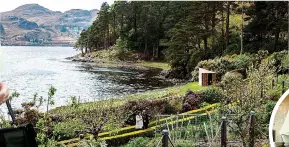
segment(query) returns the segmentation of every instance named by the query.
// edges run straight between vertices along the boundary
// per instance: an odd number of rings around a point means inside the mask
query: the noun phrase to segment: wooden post
[[[83,140],[84,139],[84,135],[82,134],[79,135],[80,140]]]
[[[286,93],[285,92],[285,81],[282,81],[282,94]]]
[[[162,141],[162,147],[168,147],[169,136],[167,135],[169,134],[168,130],[163,130],[162,133],[163,136]]]
[[[273,89],[275,85],[274,80],[273,78],[272,80],[272,87]]]
[[[248,147],[254,147],[254,140],[255,136],[254,133],[255,119],[254,111],[252,111],[250,112],[249,127],[249,142]]]
[[[226,131],[226,117],[223,116],[222,119],[221,134],[221,147],[226,147],[227,136]]]

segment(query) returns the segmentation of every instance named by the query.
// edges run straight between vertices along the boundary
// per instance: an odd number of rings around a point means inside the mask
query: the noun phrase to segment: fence
[[[229,115],[225,117],[213,116],[209,113],[206,115],[198,114],[200,115],[194,115],[193,119],[188,120],[188,122],[181,121],[174,124],[166,123],[162,130],[156,130],[155,138],[159,139],[155,146],[158,147],[162,146],[163,147],[167,147],[171,146],[173,147],[177,145],[180,146],[198,146],[202,147],[212,146],[210,147],[217,146],[225,147],[230,146],[243,146],[241,138],[235,133],[236,125],[230,118],[231,116]],[[255,115],[252,110],[249,115],[248,130],[248,141],[246,146],[251,147],[256,146],[255,130],[255,126],[256,122]],[[177,121],[179,117],[187,117],[183,115],[175,115],[175,121]],[[162,136],[158,136],[159,133]]]
[[[148,132],[152,132],[156,130],[160,130],[159,128],[163,127],[163,124],[172,124],[177,123],[174,121],[175,115],[163,115],[163,117],[162,118],[158,117],[158,119],[149,123],[149,128],[148,128],[144,130],[134,130],[135,128],[135,126],[131,126],[115,130],[110,131],[108,132],[104,132],[97,135],[101,138],[99,139],[103,141],[114,139],[125,137],[138,135],[140,134],[144,134]],[[194,119],[195,115],[192,114],[197,114],[204,115],[206,111],[212,112],[215,111],[214,107],[218,106],[217,102],[216,104],[209,105],[199,109],[193,110],[183,113],[177,116],[183,115],[181,116],[187,116],[182,118],[184,119],[178,119],[178,122],[192,120],[190,119]],[[61,144],[65,144],[65,145],[69,144],[72,146],[77,146],[77,145],[80,140],[80,138],[72,138],[74,139],[65,140],[58,142],[59,146]],[[84,138],[89,139],[89,135]],[[122,132],[128,132],[126,133],[120,133]],[[114,134],[117,133],[119,134]],[[108,137],[103,137],[106,136]]]

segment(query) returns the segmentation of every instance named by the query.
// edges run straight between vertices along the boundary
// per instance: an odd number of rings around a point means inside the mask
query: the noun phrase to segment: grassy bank
[[[74,138],[77,133],[75,132],[85,132],[84,130],[94,124],[104,124],[103,128],[100,132],[108,132],[112,130],[116,130],[128,126],[133,125],[125,120],[135,121],[132,120],[134,117],[133,113],[138,113],[139,109],[147,108],[150,112],[151,116],[151,121],[155,120],[155,115],[162,114],[174,114],[182,111],[183,96],[188,89],[194,91],[205,89],[206,87],[197,86],[199,83],[193,82],[182,85],[178,85],[162,89],[153,90],[142,93],[133,94],[121,97],[115,97],[107,99],[94,102],[83,103],[73,104],[67,106],[59,107],[49,111],[51,117],[56,120],[54,124],[55,135],[61,137],[57,140],[64,140]],[[103,122],[102,117],[107,117],[108,122]],[[167,113],[167,109],[175,111]],[[127,130],[122,133],[124,133],[131,130]],[[198,108],[202,106],[200,104]],[[66,128],[70,128],[69,130]]]
[[[135,63],[136,65],[148,67],[155,68],[157,68],[165,70],[169,70],[171,68],[169,64],[168,63],[160,62],[145,61],[143,61]]]
[[[50,113],[57,113],[55,114],[64,113],[70,113],[73,111],[78,111],[93,107],[97,108],[97,106],[101,105],[105,106],[109,105],[118,106],[124,104],[129,101],[136,100],[155,99],[153,100],[165,98],[171,96],[179,96],[184,95],[187,90],[190,90],[195,91],[205,89],[206,87],[199,86],[197,82],[191,82],[183,85],[179,85],[166,88],[153,90],[141,93],[127,95],[127,96],[118,97],[114,97],[94,102],[82,103],[78,105],[78,109],[71,109],[71,106],[66,106],[58,107],[52,110],[50,110]]]
[[[164,62],[148,61],[143,60],[140,54],[141,53],[131,52],[130,51],[124,52],[119,52],[115,49],[108,49],[110,50],[105,50],[95,51],[88,53],[86,53],[83,57],[80,53],[74,57],[76,60],[89,61],[87,62],[94,61],[93,65],[104,67],[123,67],[140,69],[151,68],[156,68],[164,70],[168,70],[171,68],[169,64]]]

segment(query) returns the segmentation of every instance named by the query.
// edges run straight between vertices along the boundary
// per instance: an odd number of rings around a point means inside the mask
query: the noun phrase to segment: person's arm
[[[9,94],[9,90],[7,86],[5,84],[1,83],[0,84],[0,104],[1,104],[5,103],[8,99]]]

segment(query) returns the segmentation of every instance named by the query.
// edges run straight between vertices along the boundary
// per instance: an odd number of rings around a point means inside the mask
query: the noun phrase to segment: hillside
[[[58,11],[52,11],[44,7],[37,4],[26,4],[28,5],[23,5],[11,11],[1,13],[0,33],[1,37],[1,45],[34,45],[57,46],[71,46],[76,40],[79,34],[83,29],[87,29],[88,27],[96,17],[98,10],[89,10],[73,9],[62,13]]]

